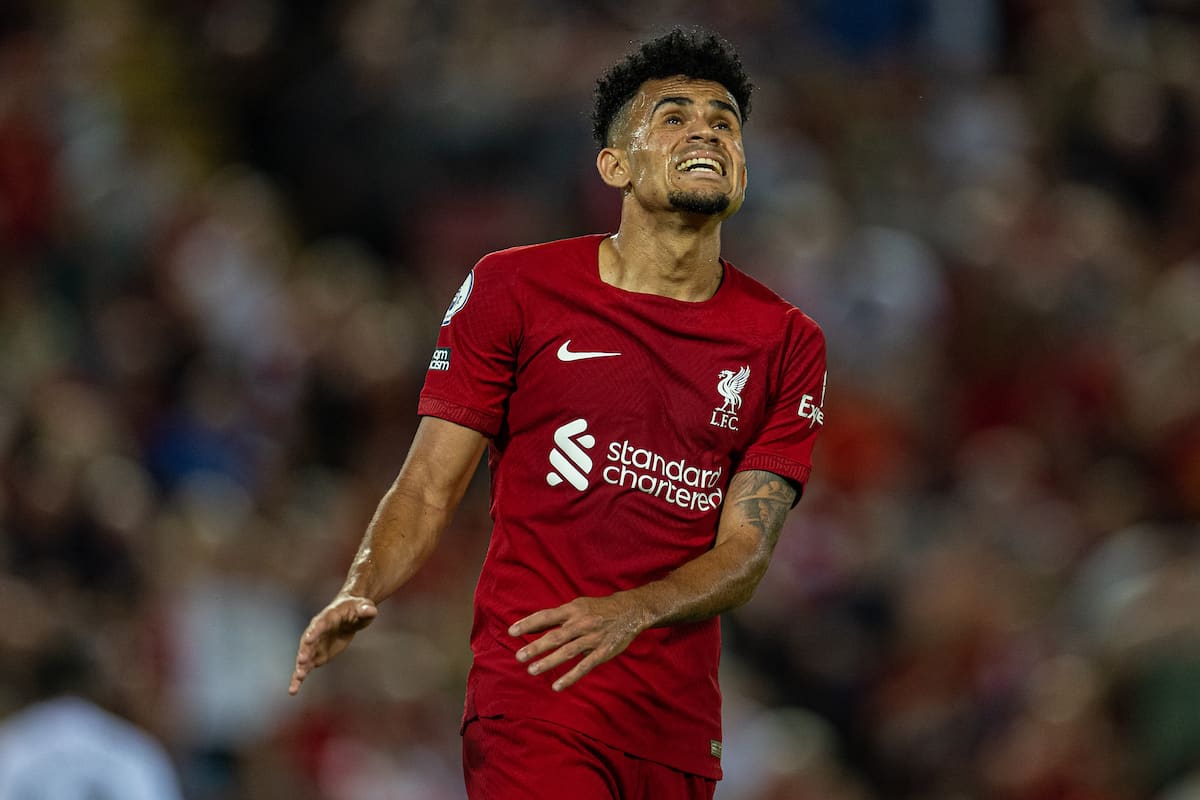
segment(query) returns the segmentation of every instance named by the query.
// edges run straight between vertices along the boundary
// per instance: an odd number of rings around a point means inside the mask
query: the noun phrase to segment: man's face
[[[629,188],[644,206],[725,218],[733,214],[743,203],[746,183],[746,167],[742,142],[740,112],[733,97],[722,85],[711,81],[690,79],[681,76],[645,82],[628,106],[627,119],[615,134],[614,147],[625,151],[628,165]]]

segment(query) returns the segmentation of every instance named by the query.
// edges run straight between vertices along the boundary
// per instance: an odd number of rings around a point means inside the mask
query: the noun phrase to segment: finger
[[[348,602],[344,601],[320,614],[313,622],[320,625],[322,633],[339,628],[356,626],[361,619],[374,616],[374,606],[361,601]]]
[[[378,611],[373,604],[361,603],[349,605],[343,608],[339,623],[333,629],[339,634],[354,634],[368,626],[377,615]]]
[[[353,613],[355,619],[365,625],[367,623],[372,620],[377,616],[378,612],[377,606],[372,602],[359,600],[354,604],[350,606],[351,613]]]
[[[518,650],[516,654],[517,660],[523,663],[552,650],[562,646],[576,637],[564,628],[560,627],[549,632]]]
[[[514,623],[508,630],[510,636],[520,636],[525,634],[538,632],[562,624],[568,617],[564,605],[553,609],[544,609],[536,612]]]
[[[573,685],[597,666],[610,658],[597,650],[593,650],[569,671],[555,681],[552,685],[554,691],[559,692]]]
[[[337,624],[331,617],[331,613],[327,611],[319,614],[312,619],[302,634],[300,642],[300,652],[305,652],[310,654],[315,647],[318,640]]]
[[[307,676],[311,668],[308,657],[298,654],[296,662],[289,686],[289,694],[294,695],[298,693],[301,684]]]
[[[298,690],[301,683],[313,667],[315,646],[312,642],[313,638],[313,628],[316,623],[315,618],[301,638],[297,651],[292,678],[289,688],[289,692],[294,695]]]
[[[582,654],[587,653],[592,649],[589,644],[577,639],[568,643],[552,652],[544,658],[532,664],[528,668],[529,674],[536,675],[561,665]]]
[[[371,622],[378,614],[377,606],[367,601],[356,600],[348,603],[344,602],[326,609],[312,619],[303,637],[303,642],[310,644],[317,642],[320,638],[332,632],[341,631],[357,632]]]

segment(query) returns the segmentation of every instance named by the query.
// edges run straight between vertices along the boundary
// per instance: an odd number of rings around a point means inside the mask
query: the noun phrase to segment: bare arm
[[[377,605],[411,578],[430,555],[464,493],[487,442],[481,433],[437,418],[425,417],[420,423],[408,455],[394,483],[384,495],[364,535],[341,590],[326,607],[313,618],[301,637],[289,690],[294,696],[309,673],[342,652],[356,633],[377,617]]]
[[[513,637],[548,630],[545,635],[517,651],[519,662],[533,661],[528,670],[534,675],[583,655],[578,664],[553,684],[556,691],[570,686],[598,665],[621,653],[637,635],[648,628],[706,619],[748,602],[767,568],[784,521],[797,493],[792,484],[770,472],[752,470],[736,473],[730,484],[713,549],[686,563],[662,579],[604,598],[578,598],[557,608],[541,610],[515,623],[508,631]]]

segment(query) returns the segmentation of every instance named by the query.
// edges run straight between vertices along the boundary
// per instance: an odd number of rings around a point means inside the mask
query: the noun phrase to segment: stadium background
[[[457,735],[473,583],[489,535],[482,473],[430,564],[346,655],[290,699],[285,691],[298,631],[337,586],[375,501],[396,473],[415,423],[415,402],[443,308],[474,260],[495,248],[613,228],[617,202],[595,177],[587,116],[594,77],[633,40],[676,23],[705,23],[736,43],[759,88],[747,129],[750,199],[726,230],[726,256],[820,320],[830,343],[826,428],[812,481],[754,601],[725,619],[726,771],[721,800],[905,798],[1031,800],[1178,800],[1200,797],[1200,89],[1200,4],[1183,0],[711,0],[657,4],[382,0],[8,0],[0,17],[0,715],[29,703],[38,648],[66,631],[91,645],[104,700],[167,744],[192,800],[461,798]]]

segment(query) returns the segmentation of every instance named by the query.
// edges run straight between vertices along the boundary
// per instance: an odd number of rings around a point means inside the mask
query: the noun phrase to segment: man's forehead
[[[698,103],[707,103],[714,101],[731,106],[740,115],[740,109],[735,98],[722,84],[710,80],[689,78],[685,76],[675,76],[667,78],[648,80],[642,84],[633,99],[633,108],[654,108],[662,99],[673,97],[685,98]]]

